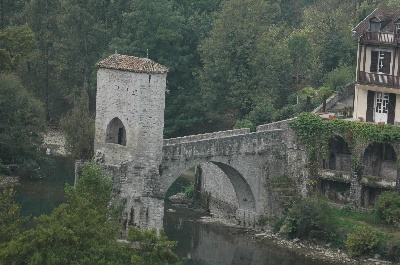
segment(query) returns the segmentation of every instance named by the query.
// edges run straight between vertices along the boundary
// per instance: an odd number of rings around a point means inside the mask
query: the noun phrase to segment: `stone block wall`
[[[246,134],[250,133],[250,129],[248,128],[244,128],[242,129],[238,129],[223,131],[210,133],[202,134],[187,136],[168,139],[164,139],[163,142],[164,145],[168,145],[177,144],[188,142],[193,142],[210,139],[214,139],[221,138],[238,135]]]
[[[150,167],[158,167],[162,155],[161,150],[163,138],[164,115],[165,99],[166,74],[155,74],[137,73],[100,68],[97,75],[98,85],[97,84],[96,113],[95,150],[104,150],[104,162],[107,164],[119,164],[127,160],[137,161],[141,166]],[[114,118],[118,118],[125,127],[126,135],[126,146],[113,143],[106,143],[107,126]]]

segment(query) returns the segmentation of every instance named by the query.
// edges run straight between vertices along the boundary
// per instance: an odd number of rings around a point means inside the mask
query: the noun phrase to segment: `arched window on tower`
[[[126,132],[125,127],[122,122],[119,118],[115,117],[115,118],[111,120],[107,127],[106,136],[106,142],[109,143],[119,144],[125,146],[126,146]]]

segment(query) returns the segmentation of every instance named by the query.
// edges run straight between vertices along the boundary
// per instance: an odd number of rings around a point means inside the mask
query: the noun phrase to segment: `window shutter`
[[[388,74],[390,74],[390,70],[391,56],[391,52],[384,52],[384,56],[382,72]]]
[[[392,93],[390,93],[389,96],[388,112],[388,116],[387,123],[390,124],[394,124],[395,113],[396,101],[396,94]]]
[[[371,51],[371,59],[370,72],[373,73],[377,72],[378,68],[377,70],[378,60],[379,52],[375,51]]]
[[[367,101],[366,119],[367,122],[373,122],[373,116],[374,106],[374,102],[375,92],[373,91],[368,90]]]

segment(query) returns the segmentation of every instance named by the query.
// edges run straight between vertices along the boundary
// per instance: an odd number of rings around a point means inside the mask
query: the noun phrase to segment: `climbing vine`
[[[369,143],[373,142],[385,145],[400,141],[400,127],[387,124],[364,123],[338,119],[333,119],[323,120],[320,116],[307,113],[301,113],[298,118],[291,123],[291,127],[294,131],[297,139],[303,144],[307,151],[309,172],[311,177],[316,176],[317,164],[319,158],[326,158],[329,152],[329,140],[336,135],[340,135],[347,142],[352,154],[352,162],[353,166],[356,170],[360,164],[358,160],[356,149],[361,146],[365,146]],[[398,157],[398,167],[400,165]]]

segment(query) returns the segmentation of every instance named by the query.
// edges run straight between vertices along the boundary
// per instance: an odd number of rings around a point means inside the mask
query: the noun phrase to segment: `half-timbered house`
[[[352,32],[353,36],[358,39],[357,66],[353,118],[363,121],[379,123],[400,124],[400,64],[399,44],[400,28],[400,9],[384,8],[377,8],[354,28]]]

